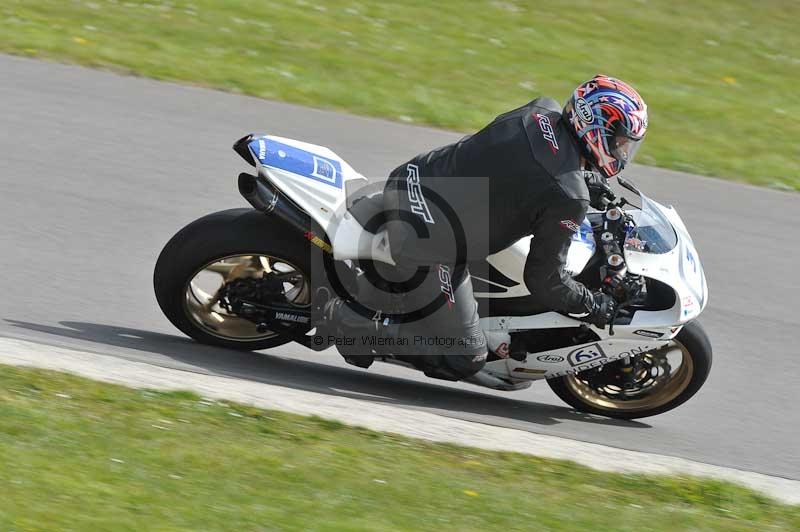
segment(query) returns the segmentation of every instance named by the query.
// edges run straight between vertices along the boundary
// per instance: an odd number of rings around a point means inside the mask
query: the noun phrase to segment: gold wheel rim
[[[694,376],[694,364],[688,349],[674,339],[667,345],[657,350],[640,355],[648,365],[649,375],[644,374],[635,376],[647,381],[647,386],[638,390],[631,397],[623,388],[613,385],[593,386],[585,375],[578,374],[570,375],[565,378],[567,386],[572,393],[591,406],[600,410],[611,412],[626,412],[630,413],[655,409],[669,403],[681,394],[688,386]],[[669,369],[673,370],[671,355],[677,360],[679,355],[680,365],[668,374],[653,373],[654,368],[663,370],[663,362],[667,360]],[[657,361],[660,363],[656,366],[652,363]]]
[[[217,259],[206,264],[197,271],[186,285],[184,299],[184,308],[187,315],[193,322],[209,334],[226,340],[244,342],[259,341],[275,337],[279,334],[272,331],[261,332],[257,331],[257,324],[228,312],[219,303],[221,287],[236,279],[261,277],[265,273],[274,273],[282,277],[286,302],[297,307],[308,307],[310,303],[310,284],[305,274],[292,263],[284,259],[255,253],[233,255]]]

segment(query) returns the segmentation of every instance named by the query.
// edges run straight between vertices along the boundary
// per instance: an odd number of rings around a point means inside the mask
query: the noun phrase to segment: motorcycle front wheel
[[[551,389],[564,401],[579,411],[621,419],[635,419],[657,415],[673,409],[690,399],[703,386],[710,372],[712,361],[712,348],[707,336],[700,323],[692,322],[687,324],[669,344],[659,349],[633,357],[628,365],[623,361],[617,361],[572,375],[547,380]]]
[[[273,281],[274,302],[306,309],[311,305],[310,253],[308,244],[281,221],[251,209],[232,209],[207,215],[184,227],[164,247],[156,263],[153,279],[156,298],[161,309],[173,325],[198,342],[245,351],[273,348],[292,341],[276,332],[259,330],[257,324],[232,312],[224,296],[232,290],[246,291],[259,280],[267,276]]]

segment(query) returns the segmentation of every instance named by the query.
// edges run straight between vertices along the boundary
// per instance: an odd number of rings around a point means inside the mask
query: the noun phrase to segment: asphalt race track
[[[0,55],[0,335],[86,350],[159,365],[234,376],[341,396],[385,403],[529,431],[684,458],[800,480],[797,434],[800,412],[793,402],[800,391],[799,286],[796,279],[800,196],[647,168],[633,168],[625,174],[653,197],[676,206],[695,238],[709,279],[712,302],[702,318],[715,348],[715,365],[706,387],[691,401],[673,412],[638,422],[621,422],[577,414],[562,405],[543,382],[513,395],[433,381],[405,369],[379,364],[367,373],[342,363],[334,352],[318,354],[290,346],[265,354],[243,354],[197,345],[181,336],[161,315],[152,293],[151,270],[162,246],[181,226],[208,212],[246,205],[236,191],[235,176],[247,166],[230,148],[233,141],[250,131],[267,132],[327,145],[365,175],[382,176],[405,158],[459,137],[451,133],[281,104],[235,95]]]

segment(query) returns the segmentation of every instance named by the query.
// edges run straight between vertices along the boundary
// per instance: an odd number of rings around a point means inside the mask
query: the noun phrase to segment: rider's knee
[[[481,370],[485,366],[488,354],[486,348],[481,351],[474,351],[467,354],[449,354],[443,356],[444,363],[448,368],[459,380],[467,378],[472,376]]]

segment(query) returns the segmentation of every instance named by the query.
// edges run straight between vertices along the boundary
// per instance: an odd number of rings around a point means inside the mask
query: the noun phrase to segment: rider
[[[422,331],[438,338],[427,351],[424,342],[411,342],[415,365],[431,376],[455,380],[467,378],[481,369],[487,358],[487,346],[481,330],[466,261],[503,250],[524,236],[534,234],[523,275],[528,289],[547,308],[574,315],[603,329],[615,310],[615,299],[602,292],[593,292],[571,278],[564,268],[573,233],[577,233],[590,205],[602,208],[602,197],[610,194],[607,179],[618,174],[633,158],[647,130],[647,107],[638,93],[625,82],[600,74],[577,87],[562,109],[552,98],[540,98],[500,116],[480,131],[457,142],[420,155],[392,171],[382,201],[392,220],[387,225],[391,252],[400,278],[410,278],[424,265],[428,274],[413,284],[417,287],[404,296],[404,303],[419,307],[438,297],[439,307],[418,315],[418,321],[392,329],[387,321],[366,319],[343,300],[333,299],[325,308],[331,322],[346,324],[346,330],[367,330],[382,336],[397,336]],[[367,353],[357,364],[368,366],[372,359]]]

